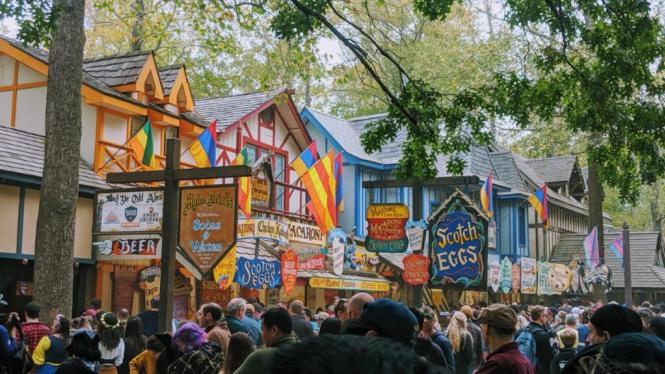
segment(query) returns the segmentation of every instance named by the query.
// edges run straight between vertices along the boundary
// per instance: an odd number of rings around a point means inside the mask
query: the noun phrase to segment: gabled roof
[[[515,163],[515,160],[511,151],[503,151],[501,152],[496,152],[491,154],[491,156],[496,173],[498,179],[508,184],[512,188],[519,191],[525,192],[527,191],[527,187]]]
[[[177,65],[172,65],[164,67],[159,70],[159,75],[163,85],[164,95],[169,95],[174,84],[178,76],[180,69],[184,66],[181,64],[175,64]]]
[[[195,101],[195,111],[205,118],[208,123],[217,120],[217,131],[221,132],[247,115],[255,111],[279,95],[288,93],[286,89],[277,89],[266,92],[261,92],[237,95],[225,97],[201,99]]]
[[[340,118],[309,108],[305,108],[302,113],[305,121],[308,120],[306,113],[308,112],[324,129],[334,140],[338,142],[340,147],[349,154],[363,160],[379,164],[384,162],[377,157],[367,154],[364,150],[360,140],[360,133],[356,131],[350,122]]]
[[[151,51],[141,51],[137,52],[132,52],[113,55],[95,59],[84,60],[83,65],[84,70],[107,85],[113,87],[132,83],[136,82],[147,60],[152,53]]]
[[[547,183],[567,183],[570,179],[577,160],[576,156],[567,155],[566,156],[550,157],[549,158],[533,159],[526,160],[526,163]]]
[[[44,150],[45,140],[44,136],[39,135],[7,127],[0,126],[0,172],[5,172],[39,178],[41,180],[43,174],[44,158]],[[101,189],[106,189],[112,187],[93,171],[91,166],[81,160],[79,162],[79,184],[82,186]]]
[[[656,265],[656,253],[662,249],[661,235],[657,232],[630,232],[631,273],[632,288],[665,288],[665,268]],[[561,234],[559,241],[552,254],[551,262],[563,263],[567,264],[574,260],[584,260],[583,240],[587,235],[579,234]],[[606,229],[604,237],[605,247],[605,263],[612,269],[613,288],[624,288],[624,273],[621,269],[620,262],[608,246],[620,235],[620,230],[612,229]]]

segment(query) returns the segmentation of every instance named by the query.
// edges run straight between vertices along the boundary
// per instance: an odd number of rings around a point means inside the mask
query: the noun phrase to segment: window
[[[131,119],[131,136],[135,135],[145,124],[148,120],[148,117],[144,116],[133,116]]]
[[[275,181],[285,182],[285,160],[284,156],[279,154],[275,154],[274,158],[273,171]],[[275,209],[280,210],[284,210],[285,206],[285,187],[282,185],[276,183],[275,192]]]
[[[519,207],[518,210],[518,255],[526,256],[528,255],[527,238],[527,231],[528,227],[527,218],[527,212],[525,207]]]
[[[499,203],[498,206],[497,233],[498,238],[497,239],[498,249],[502,255],[511,255],[511,204],[507,203]]]
[[[254,164],[257,160],[257,146],[247,145],[246,147],[247,155],[248,159],[246,163],[250,166],[253,166]]]

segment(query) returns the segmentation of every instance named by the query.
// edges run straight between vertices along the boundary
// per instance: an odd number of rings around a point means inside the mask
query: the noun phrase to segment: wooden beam
[[[211,179],[240,177],[251,176],[252,170],[251,166],[242,165],[237,166],[217,167],[189,169],[179,169],[173,171],[173,179],[178,180]],[[165,170],[152,170],[150,171],[144,171],[128,173],[111,173],[107,174],[107,183],[127,183],[150,182],[158,182],[167,180],[167,175]]]
[[[16,115],[17,97],[17,92],[15,88],[12,92],[12,99],[11,118],[10,127],[14,128],[15,126]],[[15,60],[13,75],[13,85],[14,87],[18,85],[19,67],[19,61]]]
[[[438,177],[432,180],[428,180],[418,181],[410,179],[408,180],[394,180],[372,181],[363,181],[362,187],[367,189],[376,188],[387,188],[410,187],[418,185],[423,186],[459,186],[464,185],[479,186],[480,178],[476,176],[456,176],[452,177]]]
[[[7,91],[26,89],[41,87],[45,87],[48,83],[45,81],[41,81],[39,82],[25,83],[21,84],[17,84],[6,86],[0,86],[0,92]]]

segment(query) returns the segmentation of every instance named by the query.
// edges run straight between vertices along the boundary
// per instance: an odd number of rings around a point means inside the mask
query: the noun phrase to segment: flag
[[[594,269],[600,264],[599,254],[598,241],[597,226],[595,226],[587,237],[585,238],[583,243],[586,263],[589,269]]]
[[[296,171],[296,173],[300,178],[306,173],[309,168],[311,168],[318,159],[318,155],[315,141],[313,142],[289,165]]]
[[[251,177],[239,177],[238,180],[239,184],[238,193],[238,206],[246,218],[250,219],[251,215],[251,199],[252,201],[251,192]],[[235,165],[249,165],[249,159],[247,153],[247,149],[243,148],[242,150],[236,157],[232,164]]]
[[[342,178],[343,162],[343,154],[339,153],[335,158],[334,172],[335,176],[336,186],[336,191],[335,195],[336,199],[336,207],[339,213],[344,211],[343,192],[343,182]]]
[[[335,199],[334,156],[334,151],[331,151],[321,158],[311,167],[306,172],[302,177],[303,183],[309,195],[311,200],[308,205],[311,209],[315,218],[318,218],[318,224],[324,234],[335,227],[337,223],[337,219]]]
[[[132,136],[128,142],[130,147],[134,152],[142,164],[154,168],[158,166],[154,154],[154,150],[152,133],[150,121],[148,120],[142,128],[137,133]]]
[[[621,269],[623,270],[623,257],[624,253],[623,249],[624,241],[623,232],[621,232],[621,233],[609,246],[609,247],[620,261],[621,265]]]
[[[549,216],[548,212],[547,189],[547,185],[543,185],[538,189],[530,196],[529,196],[528,200],[534,208],[543,223],[547,226],[548,216]]]
[[[190,147],[190,151],[194,160],[198,167],[211,167],[215,166],[216,162],[216,119],[203,131]]]
[[[480,194],[481,204],[484,211],[489,218],[492,218],[493,214],[493,191],[492,178],[491,174],[488,175],[482,188]]]

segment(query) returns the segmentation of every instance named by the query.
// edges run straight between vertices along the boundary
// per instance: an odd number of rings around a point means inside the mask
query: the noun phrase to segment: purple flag
[[[599,255],[598,240],[597,227],[594,227],[588,236],[584,240],[584,250],[585,254],[586,264],[590,269],[594,269],[598,266],[600,262]]]
[[[620,235],[609,245],[610,248],[618,259],[619,259],[621,263],[621,267],[623,270],[623,244],[624,246],[623,230]]]

